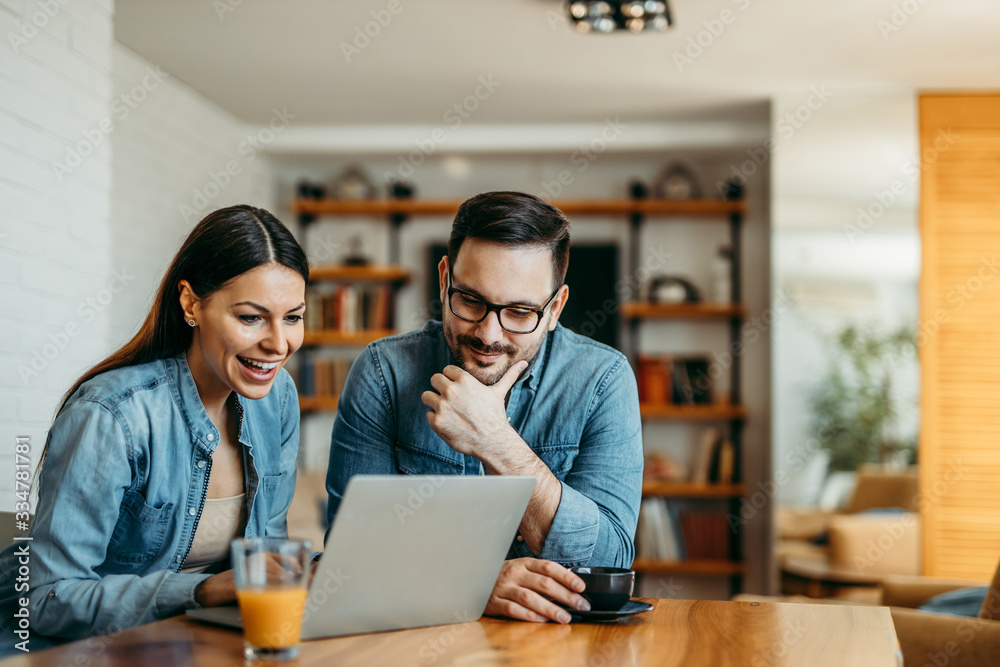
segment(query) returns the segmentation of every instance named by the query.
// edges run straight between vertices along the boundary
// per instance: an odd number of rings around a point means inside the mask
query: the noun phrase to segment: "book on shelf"
[[[637,369],[637,382],[641,402],[658,405],[666,404],[681,405],[704,405],[712,403],[713,383],[710,371],[712,363],[705,356],[683,356],[641,355],[638,360]]]
[[[728,560],[730,549],[730,529],[725,514],[717,512],[685,511],[680,513],[679,520],[688,557],[692,560]]]
[[[300,394],[310,396],[335,396],[341,393],[346,383],[347,375],[353,362],[351,359],[314,359],[306,355],[300,357],[297,383],[297,387]]]
[[[679,520],[680,515],[672,505],[668,504],[664,498],[647,498],[641,502],[636,535],[636,558],[663,561],[686,560],[687,554]]]
[[[392,328],[393,294],[390,285],[359,286],[351,284],[338,285],[331,291],[324,292],[313,288],[307,297],[306,320],[306,329],[313,331],[338,331],[344,333],[355,333],[359,331],[378,329],[388,329]]]
[[[690,479],[691,483],[704,484],[714,483],[719,484],[733,484],[735,472],[735,448],[731,440],[722,436],[717,428],[711,427],[703,431],[696,451]]]
[[[691,482],[701,484],[707,484],[709,481],[712,462],[720,436],[719,432],[715,427],[705,428],[702,433],[696,450],[694,463],[692,467]]]

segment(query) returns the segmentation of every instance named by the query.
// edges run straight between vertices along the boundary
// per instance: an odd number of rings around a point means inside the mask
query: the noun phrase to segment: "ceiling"
[[[115,38],[241,119],[256,123],[268,121],[274,107],[288,107],[300,123],[314,125],[440,125],[449,110],[479,92],[469,123],[497,124],[598,122],[618,114],[632,122],[676,120],[767,120],[767,99],[816,86],[862,95],[933,89],[1000,88],[1000,3],[990,0],[671,0],[676,26],[665,34],[580,35],[566,23],[559,0],[119,0],[115,4]],[[699,38],[705,46],[684,54]],[[356,39],[367,27],[375,36]],[[694,57],[678,65],[678,55]],[[480,81],[493,81],[490,91]]]

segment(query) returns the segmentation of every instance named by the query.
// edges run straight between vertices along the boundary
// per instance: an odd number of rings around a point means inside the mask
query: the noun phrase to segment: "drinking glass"
[[[303,613],[306,601],[311,546],[309,540],[258,537],[232,540],[231,550],[236,592],[244,629],[244,653],[247,659],[291,660],[298,656]]]

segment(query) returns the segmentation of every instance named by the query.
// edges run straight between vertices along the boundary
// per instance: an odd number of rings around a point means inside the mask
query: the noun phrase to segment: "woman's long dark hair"
[[[102,373],[119,368],[172,357],[188,349],[193,341],[193,329],[186,324],[179,298],[179,282],[187,279],[198,298],[207,298],[233,279],[258,266],[275,262],[296,271],[308,282],[309,270],[306,255],[289,230],[268,211],[247,205],[238,205],[221,209],[209,214],[196,225],[178,251],[160,285],[152,307],[136,335],[115,352],[83,374],[63,396],[57,415],[82,384]],[[39,471],[45,458],[44,449],[38,465]]]

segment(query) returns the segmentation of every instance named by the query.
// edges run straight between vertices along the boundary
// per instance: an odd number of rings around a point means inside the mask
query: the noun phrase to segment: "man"
[[[327,487],[330,496],[328,519],[332,523],[348,480],[354,474],[453,474],[532,475],[537,484],[485,612],[525,620],[569,622],[569,615],[544,596],[582,610],[589,607],[578,594],[584,583],[562,566],[585,565],[630,567],[634,555],[633,542],[640,499],[643,458],[636,381],[626,358],[618,351],[566,330],[557,323],[570,291],[564,283],[569,253],[569,223],[561,212],[536,197],[516,192],[495,192],[478,195],[462,204],[454,220],[447,254],[438,265],[443,311],[442,322],[430,321],[421,329],[374,342],[354,362],[341,398],[333,430]]]

